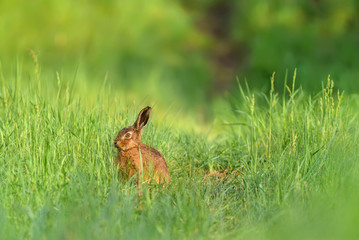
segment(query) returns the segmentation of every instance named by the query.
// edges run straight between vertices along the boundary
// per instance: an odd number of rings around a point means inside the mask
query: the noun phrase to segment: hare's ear
[[[134,125],[133,125],[136,130],[140,130],[145,126],[146,126],[149,120],[151,111],[151,107],[148,106],[141,110],[138,116],[136,121],[135,121]]]

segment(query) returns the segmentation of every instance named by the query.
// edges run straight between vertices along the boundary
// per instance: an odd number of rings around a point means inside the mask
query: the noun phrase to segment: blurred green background
[[[2,0],[0,4],[0,58],[5,74],[12,74],[6,69],[13,69],[20,62],[23,68],[33,69],[33,60],[28,50],[32,50],[38,57],[42,75],[48,74],[49,78],[54,78],[56,71],[70,78],[76,72],[86,75],[90,82],[101,82],[105,79],[128,95],[138,98],[149,98],[160,104],[170,102],[186,108],[204,106],[216,96],[220,96],[236,84],[236,77],[242,82],[246,80],[250,86],[264,91],[269,89],[270,75],[276,71],[276,84],[282,84],[286,70],[292,71],[298,67],[298,82],[305,90],[312,91],[321,89],[321,82],[326,80],[328,73],[333,77],[337,87],[348,92],[359,92],[359,86],[359,54],[359,3],[354,0],[284,0],[268,1],[264,0],[242,1],[218,0],[178,0],[174,1],[158,0],[117,0],[97,1],[85,0],[73,1],[69,0],[53,1],[38,0],[32,1],[18,1]]]

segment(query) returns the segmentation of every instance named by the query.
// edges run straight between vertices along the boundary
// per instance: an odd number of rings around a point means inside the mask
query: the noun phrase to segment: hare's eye
[[[126,133],[125,137],[128,138],[132,137],[131,136],[131,133]]]

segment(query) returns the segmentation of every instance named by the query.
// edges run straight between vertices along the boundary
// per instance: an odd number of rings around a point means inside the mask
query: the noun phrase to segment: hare
[[[119,166],[120,170],[120,175],[126,180],[130,178],[136,174],[144,180],[154,179],[157,183],[170,182],[170,174],[165,160],[159,151],[152,147],[141,143],[142,128],[146,126],[150,118],[151,108],[148,106],[141,110],[134,124],[131,126],[126,127],[120,130],[114,142],[114,144],[118,151],[116,162]],[[141,195],[141,190],[139,194]]]

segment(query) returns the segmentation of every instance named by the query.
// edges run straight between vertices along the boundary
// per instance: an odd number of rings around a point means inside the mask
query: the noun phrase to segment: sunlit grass
[[[132,123],[143,102],[129,103],[127,99],[114,95],[118,89],[104,83],[95,82],[91,85],[85,76],[79,75],[72,78],[67,78],[55,73],[51,78],[19,70],[10,78],[2,77],[0,96],[0,162],[0,196],[1,202],[0,227],[6,238],[59,239],[141,239],[225,239],[229,238],[254,239],[301,239],[305,238],[322,239],[352,238],[358,233],[355,223],[359,209],[356,203],[358,198],[358,131],[353,109],[347,104],[350,98],[335,90],[330,78],[317,96],[309,96],[296,87],[293,79],[279,96],[272,81],[272,89],[269,94],[255,93],[241,87],[225,105],[225,110],[217,108],[213,109],[226,123],[215,130],[210,141],[204,132],[194,132],[196,121],[185,121],[192,118],[180,114],[175,117],[185,119],[177,124],[171,115],[177,111],[160,108],[155,109],[151,122],[144,131],[143,141],[159,149],[167,160],[172,178],[171,184],[166,188],[154,186],[144,187],[143,200],[138,199],[136,185],[119,181],[116,167],[113,163],[116,152],[112,143],[118,130]]]

